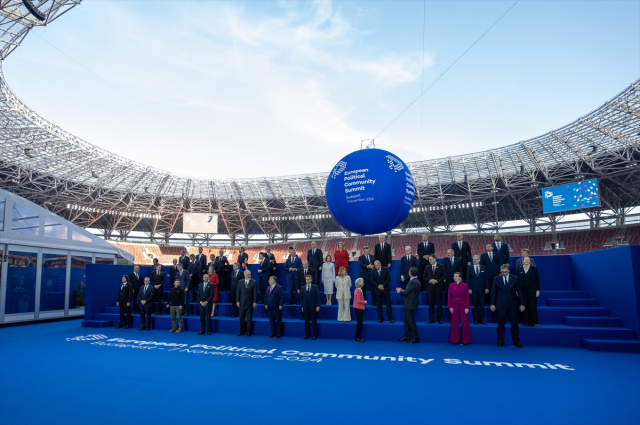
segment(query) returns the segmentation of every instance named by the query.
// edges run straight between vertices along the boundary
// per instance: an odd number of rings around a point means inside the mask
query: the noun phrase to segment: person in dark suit
[[[200,265],[200,276],[204,275],[207,271],[207,266],[208,260],[207,262],[207,257],[203,252],[203,247],[199,247],[198,250],[199,253],[195,256],[196,262],[197,260]]]
[[[179,263],[181,263],[185,271],[188,271],[190,262],[190,258],[188,254],[186,249],[184,249],[183,248],[182,253],[179,259]]]
[[[285,269],[287,272],[287,279],[289,287],[289,301],[286,305],[293,305],[295,301],[298,304],[297,298],[300,293],[299,284],[299,272],[303,266],[301,260],[297,255],[295,250],[292,248],[290,248],[290,254],[285,263]]]
[[[423,278],[427,285],[428,296],[429,300],[429,319],[428,323],[434,323],[435,309],[437,303],[437,311],[438,323],[443,324],[442,316],[443,317],[442,303],[443,293],[445,289],[446,274],[445,267],[441,264],[437,263],[435,255],[430,255],[429,260],[430,264],[425,267]]]
[[[298,282],[306,282],[306,277],[309,276],[311,277],[311,284],[318,286],[318,284],[314,279],[313,269],[310,267],[308,261],[302,261],[302,268],[299,272]],[[301,315],[300,320],[304,320],[304,316],[302,308],[301,309]]]
[[[320,298],[318,286],[312,284],[312,277],[310,273],[306,278],[306,284],[301,287],[301,306],[305,322],[305,335],[304,339],[308,339],[310,335],[310,320],[313,324],[313,335],[312,340],[317,339],[318,330],[317,319],[317,314],[320,309]]]
[[[534,259],[530,257],[530,250],[527,248],[522,248],[521,253],[522,257],[517,260],[516,263],[516,268],[514,269],[519,270],[522,266],[523,268],[523,261],[526,257],[530,259],[530,266],[532,267],[536,267],[536,264]]]
[[[140,272],[140,267],[135,265],[132,273],[128,275],[129,282],[132,286],[133,291],[132,298],[138,297],[137,296],[139,289],[143,284],[143,278]],[[139,307],[134,303],[133,307],[132,305],[133,314],[137,314],[139,311]],[[131,323],[128,325],[131,326]]]
[[[189,314],[190,310],[189,290],[190,282],[191,281],[187,270],[182,269],[182,263],[177,263],[177,272],[174,278],[174,283],[177,279],[180,283],[180,287],[184,293],[184,307],[181,315],[187,316]]]
[[[231,274],[231,287],[230,300],[232,304],[233,308],[233,313],[231,317],[234,318],[239,316],[239,309],[237,305],[237,296],[238,282],[244,278],[244,273],[240,269],[240,264],[236,262],[233,265],[233,270]]]
[[[510,254],[508,245],[501,240],[501,235],[497,234],[494,237],[494,241],[493,245],[495,253],[499,254],[500,260],[501,265],[507,264],[508,266],[510,263]]]
[[[264,299],[268,284],[270,276],[271,262],[266,258],[266,254],[263,252],[259,252],[259,259],[258,270],[260,286],[259,291],[259,304],[264,304]]]
[[[429,255],[435,255],[435,249],[434,244],[428,241],[429,236],[425,234],[422,237],[422,242],[418,245],[417,250],[418,261],[419,267],[418,265],[419,272],[418,277],[423,285],[423,290],[426,286],[426,281],[424,281],[424,271],[427,265],[429,265]]]
[[[385,242],[385,236],[381,235],[379,238],[379,244],[376,245],[374,249],[374,255],[376,260],[380,261],[381,265],[387,268],[391,268],[392,256],[391,245]]]
[[[222,266],[220,262],[217,259],[214,254],[211,254],[209,263],[206,266],[206,273],[208,273],[209,268],[212,267],[217,277],[219,274],[219,270],[220,270]]]
[[[365,283],[362,289],[366,300],[366,291],[368,286],[371,293],[372,299],[372,305],[376,306],[376,297],[375,288],[372,283],[370,277],[371,272],[373,269],[375,260],[374,256],[370,255],[368,246],[363,246],[363,254],[359,258],[359,264],[360,270],[359,277],[362,278]]]
[[[247,260],[247,265],[248,263],[248,254],[245,253],[245,251],[244,247],[239,247],[239,252],[237,262],[242,266],[244,260]]]
[[[517,270],[518,284],[522,291],[524,291],[526,296],[525,311],[522,315],[525,326],[538,326],[537,299],[540,294],[540,281],[538,269],[531,264],[531,260],[529,257],[525,257],[523,263],[523,267]]]
[[[309,268],[311,269],[311,273],[313,277],[313,283],[318,285],[319,280],[318,275],[322,270],[322,266],[324,262],[324,257],[321,250],[317,246],[316,242],[313,241],[307,255],[307,260],[309,264]]]
[[[271,262],[270,276],[274,276],[276,272],[277,266],[277,261],[275,257],[271,252],[271,250],[269,246],[265,247],[265,254],[266,258]]]
[[[239,281],[238,280],[237,297],[237,305],[239,309],[239,313],[240,331],[237,336],[241,336],[246,332],[246,336],[251,336],[253,311],[257,304],[257,282],[251,278],[251,272],[247,269],[244,273],[244,279]]]
[[[156,267],[156,269],[151,272],[151,277],[150,281],[154,288],[155,300],[157,303],[157,313],[158,315],[162,314],[163,308],[163,298],[165,278],[165,274],[162,269],[162,265],[158,264]],[[150,304],[152,311],[153,309],[153,301]]]
[[[463,240],[463,233],[457,233],[456,237],[457,241],[453,243],[451,247],[454,252],[454,256],[460,258],[461,262],[462,273],[463,281],[466,282],[467,280],[466,275],[468,267],[472,264],[472,256],[469,242]]]
[[[495,277],[493,281],[491,293],[491,311],[496,313],[498,324],[497,329],[498,347],[504,346],[505,328],[506,320],[508,316],[511,326],[511,334],[513,342],[516,347],[523,348],[519,338],[518,317],[518,311],[525,312],[526,296],[526,292],[518,286],[518,277],[509,274],[509,265],[504,263],[501,267],[501,274]]]
[[[409,280],[404,290],[401,288],[396,288],[398,294],[405,297],[404,314],[404,322],[405,334],[397,341],[405,341],[411,343],[419,343],[420,341],[415,320],[415,312],[418,307],[418,299],[421,288],[421,284],[417,277],[418,270],[415,266],[409,269]]]
[[[191,302],[196,302],[197,294],[197,288],[201,281],[201,266],[199,262],[195,259],[195,255],[191,253],[190,258],[189,269],[188,269],[190,280],[190,286],[189,290],[191,291],[192,297]],[[185,296],[189,295],[185,292]]]
[[[219,281],[219,291],[226,291],[228,286],[226,279],[229,271],[229,262],[227,258],[224,254],[224,250],[220,249],[218,257],[216,257],[216,261],[220,264],[220,268],[217,272]]]
[[[172,287],[175,280],[175,276],[177,273],[178,269],[177,267],[178,261],[175,257],[173,260],[173,264],[170,268],[169,271],[169,273],[170,283]]]
[[[131,302],[133,298],[133,289],[131,284],[129,283],[128,276],[124,275],[122,277],[122,283],[118,289],[117,300],[116,304],[120,310],[120,320],[119,325],[115,328],[122,328],[126,329],[129,328],[132,322],[131,311]],[[125,313],[126,315],[126,321],[125,318]]]
[[[411,253],[411,247],[407,246],[405,249],[405,255],[401,259],[401,276],[402,288],[404,289],[409,280],[409,271],[411,267],[418,267],[418,262],[415,257]]]
[[[206,331],[207,336],[211,334],[211,316],[210,303],[214,295],[214,286],[209,284],[209,278],[207,273],[202,276],[203,282],[198,285],[197,296],[197,302],[199,303],[199,307],[201,326],[201,330],[197,335],[203,335]]]
[[[264,305],[268,312],[269,322],[270,320],[271,333],[270,338],[280,338],[282,335],[282,311],[284,303],[284,290],[277,282],[277,277],[271,276],[269,279],[269,287],[266,292]]]
[[[374,263],[374,269],[371,271],[370,278],[375,288],[376,292],[377,305],[379,318],[378,323],[384,322],[382,304],[384,299],[386,305],[387,315],[390,323],[394,323],[390,298],[390,273],[386,267],[382,267],[380,261],[376,260]]]
[[[443,264],[445,267],[446,274],[445,289],[445,301],[448,297],[447,295],[449,286],[454,280],[454,274],[457,272],[462,273],[462,267],[461,263],[460,258],[454,256],[454,252],[452,248],[447,251],[447,257],[443,259]]]
[[[487,252],[482,254],[480,258],[480,264],[485,266],[485,271],[487,274],[487,280],[489,283],[488,290],[485,294],[485,304],[489,304],[490,296],[490,292],[492,287],[493,279],[500,274],[500,256],[493,251],[494,249],[492,244],[487,244],[486,247]]]
[[[484,318],[485,311],[484,307],[485,295],[489,292],[488,287],[490,283],[485,266],[481,265],[479,256],[475,255],[473,258],[473,264],[468,267],[467,276],[467,282],[471,296],[472,304],[473,308],[474,324],[481,324],[486,325]]]
[[[150,330],[151,326],[151,317],[153,310],[153,305],[155,297],[155,290],[154,286],[150,284],[151,280],[147,277],[144,278],[144,283],[140,290],[138,294],[138,298],[140,305],[140,314],[141,328],[138,330]],[[161,298],[160,303],[164,302]]]

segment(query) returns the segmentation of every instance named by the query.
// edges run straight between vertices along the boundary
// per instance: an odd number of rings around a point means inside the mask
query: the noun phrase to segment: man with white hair
[[[375,259],[380,262],[383,267],[389,268],[391,267],[392,255],[391,248],[390,244],[385,242],[385,236],[380,234],[379,239],[379,244],[375,245],[374,253]]]
[[[406,245],[405,250],[405,255],[401,259],[401,277],[400,275],[402,289],[405,289],[407,284],[409,280],[409,271],[411,267],[418,267],[418,262],[416,258],[411,254],[411,247]]]

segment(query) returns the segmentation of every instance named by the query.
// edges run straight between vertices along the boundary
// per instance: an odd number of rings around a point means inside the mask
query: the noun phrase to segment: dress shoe
[[[247,332],[246,336],[249,337],[253,334],[249,333],[251,332]]]
[[[408,341],[411,339],[407,337],[402,336],[404,337],[402,337],[397,340],[401,342]]]
[[[301,317],[300,320],[304,320],[304,317]]]
[[[197,335],[203,335],[206,333],[204,331],[200,331]]]
[[[390,323],[394,323],[394,321],[391,317],[389,320]]]
[[[476,325],[480,322],[476,321],[478,320],[474,320],[473,324]]]
[[[293,302],[291,301],[287,303],[285,304],[287,305],[293,305]]]
[[[365,342],[365,340],[360,338],[356,338],[356,342]]]
[[[241,336],[245,334],[242,332],[241,332],[237,334],[237,336]]]
[[[232,318],[237,318],[238,316],[239,315],[235,315],[235,314],[230,317]]]
[[[307,335],[303,338],[304,340],[309,339],[309,336]]]
[[[484,320],[480,320],[479,323],[483,325],[486,325],[486,322]]]
[[[275,334],[272,334],[268,337],[270,338],[274,338],[275,336]]]
[[[168,332],[172,332],[170,333],[176,332],[176,330],[177,329],[173,328]]]
[[[274,337],[276,338],[281,338],[282,335],[279,334]]]
[[[438,322],[439,324],[443,324],[443,320],[441,319],[439,319]]]
[[[138,329],[141,331],[147,330],[145,329],[147,328],[143,327]]]
[[[383,323],[383,321],[384,320],[380,319],[379,318],[378,323]]]
[[[116,327],[116,329],[119,328],[123,328],[123,326],[124,325],[120,324]]]
[[[315,335],[310,339],[315,340],[317,339],[317,336]]]
[[[430,324],[435,323],[434,319],[429,319],[428,323]]]
[[[147,327],[146,330],[149,331],[152,329],[149,327]]]
[[[126,325],[122,328],[127,329],[131,326],[127,325]]]
[[[500,347],[504,346],[504,342],[503,340],[499,340],[497,344],[498,346],[499,347]]]
[[[518,347],[519,348],[523,348],[523,345],[518,341],[519,342],[514,342],[514,346]]]
[[[179,329],[174,332],[179,333],[183,332],[182,328]]]
[[[209,331],[208,330],[207,335],[211,335],[211,331]]]
[[[415,339],[413,340],[408,341],[409,344],[415,344],[420,343],[420,340]]]

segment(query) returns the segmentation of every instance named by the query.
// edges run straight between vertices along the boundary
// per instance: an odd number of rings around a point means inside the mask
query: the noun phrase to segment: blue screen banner
[[[542,189],[543,213],[551,213],[565,211],[576,210],[600,206],[599,189],[597,179],[584,181]]]

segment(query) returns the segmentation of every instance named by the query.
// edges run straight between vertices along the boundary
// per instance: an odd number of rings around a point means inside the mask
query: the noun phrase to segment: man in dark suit
[[[265,254],[266,258],[271,262],[270,276],[274,276],[276,272],[277,266],[277,262],[275,256],[271,252],[271,250],[269,246],[265,247]]]
[[[370,277],[371,272],[374,267],[375,258],[369,253],[369,247],[365,246],[363,249],[363,254],[359,258],[359,264],[360,270],[359,277],[363,279],[365,283],[362,288],[363,294],[366,300],[366,290],[368,285],[372,298],[372,303],[375,307],[376,303],[376,297],[375,288],[372,283]]]
[[[317,321],[317,314],[320,309],[320,299],[318,286],[312,284],[312,277],[309,273],[306,278],[306,284],[301,287],[301,306],[305,322],[305,335],[304,339],[308,339],[310,334],[310,320],[313,324],[313,335],[312,340],[317,339],[318,328]]]
[[[269,322],[270,320],[271,333],[270,338],[280,338],[282,334],[282,311],[284,303],[284,290],[277,282],[277,277],[271,276],[269,279],[269,287],[266,292],[264,305],[268,312]]]
[[[219,270],[220,270],[222,266],[215,256],[215,254],[211,254],[209,263],[205,266],[206,272],[204,273],[208,273],[208,269],[211,267],[213,268],[216,275],[219,275]],[[220,284],[217,286],[220,288]],[[221,290],[223,290],[222,289],[218,289]]]
[[[319,272],[321,272],[324,261],[323,255],[321,250],[317,248],[317,246],[315,241],[311,243],[311,249],[309,249],[307,256],[307,260],[309,264],[309,268],[311,269],[311,273],[313,277],[313,283],[317,285],[319,281],[318,276]]]
[[[128,278],[133,290],[132,298],[136,298],[140,287],[143,285],[143,278],[140,272],[140,268],[136,265],[133,270],[133,273],[129,274]],[[135,302],[133,306],[132,305],[133,314],[137,314],[139,312],[139,308]],[[131,326],[131,323],[128,325]]]
[[[115,328],[129,328],[132,322],[131,311],[131,304],[133,297],[133,289],[131,284],[127,280],[118,287],[117,301],[116,305],[119,306],[120,314],[120,320],[119,325]],[[125,312],[126,314],[126,321],[125,318]],[[127,278],[124,275],[123,278]]]
[[[287,279],[289,287],[289,301],[286,305],[293,305],[295,301],[297,303],[296,299],[300,293],[299,284],[299,272],[303,266],[301,260],[297,255],[295,250],[292,248],[290,248],[290,254],[285,263],[285,269],[287,272]]]
[[[207,273],[207,266],[208,260],[207,262],[207,257],[203,252],[203,247],[199,247],[198,250],[199,253],[195,256],[196,261],[198,261],[200,265],[200,276],[201,276],[206,273]]]
[[[379,244],[376,245],[374,249],[374,255],[376,260],[380,261],[381,265],[387,268],[391,268],[392,256],[391,245],[385,242],[385,236],[381,235],[379,238]]]
[[[499,254],[500,258],[500,264],[503,265],[505,264],[510,265],[510,254],[508,245],[501,240],[501,235],[497,234],[494,237],[494,241],[493,245],[495,253]]]
[[[443,259],[443,265],[445,266],[446,276],[444,297],[445,303],[443,304],[447,305],[447,296],[449,285],[454,281],[453,277],[454,273],[458,272],[462,273],[462,270],[460,258],[454,257],[454,252],[452,248],[447,251],[447,257]]]
[[[472,260],[472,256],[471,252],[470,245],[467,241],[464,241],[462,233],[457,233],[457,241],[453,243],[451,247],[454,251],[454,256],[460,258],[461,262],[462,274],[463,281],[467,283],[466,277],[467,269],[471,264]]]
[[[239,309],[237,305],[237,296],[238,282],[244,278],[244,273],[239,270],[240,266],[237,262],[233,264],[233,270],[231,273],[231,287],[230,300],[232,304],[233,308],[233,313],[231,317],[234,318],[239,316]]]
[[[526,291],[522,290],[518,285],[518,277],[509,274],[509,265],[505,264],[501,266],[501,275],[495,277],[493,281],[491,296],[491,311],[496,313],[498,324],[497,330],[498,346],[500,347],[504,345],[505,329],[505,324],[508,316],[511,326],[511,334],[513,342],[516,347],[523,348],[522,344],[520,343],[518,321],[518,309],[521,313],[525,310],[526,298]]]
[[[199,262],[195,259],[195,255],[191,253],[190,258],[189,269],[188,269],[190,280],[190,290],[192,295],[191,302],[196,302],[197,294],[197,288],[201,281],[201,266]],[[185,293],[185,297],[189,294]]]
[[[248,262],[248,254],[245,253],[245,251],[244,247],[239,247],[239,252],[237,261],[242,267],[243,261],[243,259],[247,259],[247,264]]]
[[[415,321],[415,312],[418,307],[418,298],[421,291],[421,284],[417,277],[418,269],[415,267],[411,267],[409,271],[409,280],[404,290],[401,288],[396,288],[398,294],[405,297],[404,316],[404,323],[405,333],[398,341],[406,341],[410,343],[418,343],[420,342],[416,324]]]
[[[401,276],[402,288],[404,289],[409,280],[409,271],[411,267],[418,267],[418,262],[415,257],[411,253],[411,247],[407,246],[405,249],[405,255],[401,259]]]
[[[434,244],[428,241],[429,236],[425,234],[422,237],[422,242],[418,245],[417,250],[418,261],[419,267],[418,265],[419,272],[418,277],[424,286],[423,285],[423,290],[426,286],[424,279],[424,271],[426,266],[429,265],[429,255],[435,255],[435,249]]]
[[[251,278],[251,272],[247,269],[244,273],[244,279],[239,281],[238,280],[237,297],[237,305],[239,309],[240,333],[239,331],[238,336],[242,336],[246,332],[247,336],[251,336],[253,311],[257,304],[257,286],[256,281]]]
[[[154,286],[150,284],[150,278],[146,277],[144,279],[144,283],[140,290],[138,294],[138,298],[140,305],[140,312],[141,328],[138,330],[150,330],[151,324],[151,317],[153,310],[153,306],[155,295],[155,290]],[[160,303],[164,302],[161,298]]]
[[[485,293],[485,304],[488,304],[490,299],[490,293],[492,285],[493,279],[500,274],[500,259],[499,255],[494,252],[492,244],[487,244],[486,247],[487,252],[482,254],[480,258],[480,264],[485,266],[485,271],[487,274],[487,281],[489,282],[489,286],[486,288],[490,291]]]
[[[163,297],[165,278],[165,274],[162,269],[162,265],[158,264],[156,267],[156,269],[151,272],[151,284],[153,285],[155,296],[155,300],[157,303],[157,313],[158,315],[162,314],[163,306]],[[153,301],[150,305],[153,311]]]
[[[174,282],[179,279],[180,283],[180,287],[184,293],[184,306],[182,310],[182,315],[187,316],[190,312],[190,301],[189,294],[190,278],[187,270],[182,269],[182,263],[177,263],[177,272],[174,278]]]
[[[376,291],[376,298],[378,302],[377,306],[379,319],[378,323],[384,322],[382,304],[384,299],[386,305],[387,315],[390,323],[394,323],[390,298],[390,273],[386,267],[382,267],[380,261],[376,260],[374,263],[374,268],[371,272],[370,277]]]
[[[229,271],[229,262],[227,258],[224,254],[224,250],[220,249],[218,257],[216,257],[216,261],[220,264],[220,268],[218,272],[217,271],[219,282],[219,291],[226,291],[228,287],[227,280],[226,282],[227,275]]]
[[[259,252],[259,259],[258,270],[260,286],[259,293],[259,304],[264,304],[264,300],[270,276],[271,262],[266,258],[266,254],[263,252]]]
[[[188,271],[190,262],[190,258],[188,254],[186,249],[184,249],[183,248],[182,253],[179,259],[179,263],[181,263],[185,271]]]
[[[178,262],[178,261],[175,257],[173,260],[173,265],[170,267],[169,272],[169,276],[171,285],[172,287],[175,280],[175,275],[177,274],[178,270],[177,266]]]
[[[214,286],[209,283],[208,273],[202,276],[203,282],[198,285],[197,296],[197,300],[199,304],[199,308],[201,325],[201,330],[197,335],[203,335],[206,331],[207,336],[211,334],[211,316],[210,303],[214,295]]]
[[[434,323],[435,309],[437,303],[437,315],[439,324],[443,324],[442,295],[445,288],[446,274],[445,267],[441,264],[437,263],[435,255],[429,255],[429,262],[430,264],[425,267],[423,279],[426,283],[427,287],[429,302],[429,323]]]
[[[488,274],[486,271],[486,267],[480,264],[480,257],[476,254],[473,258],[473,264],[468,267],[466,282],[470,291],[473,309],[474,324],[481,324],[486,325],[484,319],[485,311],[484,307],[485,295],[489,292],[488,287],[491,281],[488,278]]]
[[[309,261],[303,261],[302,264],[302,269],[300,269],[299,274],[298,281],[301,282],[306,282],[307,275],[311,277],[311,284],[318,286],[317,282],[314,278],[313,270],[310,266],[308,262]],[[300,320],[304,320],[304,316],[302,308],[301,309],[301,315]]]

